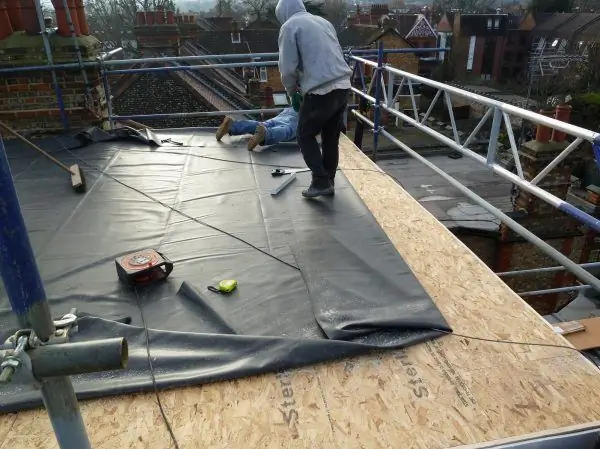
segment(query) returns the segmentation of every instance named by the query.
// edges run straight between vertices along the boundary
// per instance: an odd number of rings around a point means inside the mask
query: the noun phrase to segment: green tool
[[[218,283],[216,287],[214,286],[208,286],[208,290],[215,293],[226,294],[230,293],[237,288],[237,280],[223,280]]]

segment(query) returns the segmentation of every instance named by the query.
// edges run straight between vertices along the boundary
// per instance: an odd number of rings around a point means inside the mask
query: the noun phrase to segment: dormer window
[[[240,32],[232,32],[231,35],[231,39],[232,43],[241,43],[241,37]]]

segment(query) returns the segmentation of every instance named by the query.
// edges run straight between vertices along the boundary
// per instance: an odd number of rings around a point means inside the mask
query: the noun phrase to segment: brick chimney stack
[[[577,221],[549,204],[515,185],[516,193],[513,198],[514,219],[542,239],[578,263],[582,262],[585,238]],[[535,140],[524,143],[519,150],[519,155],[525,180],[531,180],[569,145],[563,133],[540,125],[537,129]],[[495,272],[510,271],[554,265],[553,261],[538,249],[523,240],[504,225],[501,225],[501,238],[498,247]],[[506,283],[516,291],[531,291],[568,286],[575,283],[571,276],[565,273],[541,273],[505,278]],[[577,154],[571,154],[540,181],[537,185],[560,199],[565,200],[571,185],[571,174],[577,159]],[[526,301],[541,314],[553,313],[571,301],[570,293],[524,297]],[[559,120],[569,121],[571,107],[559,106],[554,111],[539,111],[544,115],[551,117],[559,117]]]
[[[142,54],[147,53],[164,53],[171,56],[178,56],[181,43],[180,39],[182,35],[181,29],[184,25],[183,23],[177,24],[173,11],[167,11],[162,7],[157,7],[155,11],[139,12],[136,15],[136,24],[134,31],[138,45],[138,49]],[[177,21],[183,22],[179,15]]]
[[[40,23],[36,11],[34,0],[0,0],[0,37],[2,48],[0,55],[0,67],[13,70],[2,74],[0,82],[0,120],[17,130],[38,133],[80,128],[98,124],[106,109],[105,96],[98,67],[85,68],[88,84],[85,83],[80,69],[54,69],[61,92],[62,100],[59,105],[55,84],[50,70],[24,71],[24,67],[46,65],[47,55],[40,35]],[[52,0],[56,15],[57,31],[50,33],[48,37],[55,64],[76,63],[80,54],[83,62],[95,61],[103,48],[97,38],[89,35],[82,0],[67,0],[66,9],[63,0]],[[67,16],[67,8],[71,16],[80,53],[76,52]],[[52,27],[46,20],[41,25],[46,28]]]

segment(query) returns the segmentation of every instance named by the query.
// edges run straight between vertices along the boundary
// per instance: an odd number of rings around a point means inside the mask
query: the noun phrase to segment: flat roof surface
[[[596,427],[599,419],[600,383],[597,368],[567,346],[564,338],[554,333],[551,327],[398,184],[383,173],[345,138],[341,139],[341,165],[350,185],[454,329],[453,335],[403,349],[383,351],[281,372],[159,392],[180,447],[198,449],[207,447],[241,449],[260,447],[270,449],[292,448],[303,449],[325,448],[348,449],[397,447],[399,440],[407,447],[417,449],[442,449],[467,445],[471,449],[501,439],[532,434],[547,435],[559,429]],[[86,401],[81,407],[93,447],[138,449],[173,446],[157,406],[155,394],[149,393]],[[57,448],[45,410],[0,416],[0,449],[42,447],[49,449]],[[371,278],[370,285],[379,285],[379,278]],[[202,366],[206,359],[194,362]]]
[[[70,177],[43,158],[31,158],[32,149],[9,145],[10,163],[16,175],[16,185],[52,310],[60,317],[74,308],[86,316],[73,338],[81,342],[119,336],[129,340],[131,356],[127,370],[114,372],[107,382],[105,373],[78,377],[74,385],[83,398],[148,390],[148,361],[144,354],[144,328],[149,328],[157,384],[162,388],[203,383],[296,367],[384,348],[403,347],[438,337],[450,329],[430,298],[342,174],[337,175],[336,196],[308,201],[300,193],[310,182],[309,172],[272,177],[273,167],[304,167],[297,144],[282,144],[251,153],[245,149],[247,138],[226,136],[218,143],[212,130],[155,132],[161,147],[130,139],[107,140],[71,150],[56,136],[53,155],[69,164],[78,163],[89,176],[87,193],[79,195],[71,190]],[[133,263],[122,260],[130,253],[139,253],[150,261],[160,256],[146,252],[152,248],[173,262],[175,270],[165,282],[133,289],[120,282],[115,259],[122,270],[133,270]],[[12,389],[3,387],[0,412],[41,404],[39,390],[11,384]],[[0,339],[5,339],[17,329],[16,319],[0,295]],[[223,280],[236,280],[239,288],[224,296],[209,290]],[[299,177],[276,197],[270,192],[292,175]],[[185,347],[186,355],[175,356]]]

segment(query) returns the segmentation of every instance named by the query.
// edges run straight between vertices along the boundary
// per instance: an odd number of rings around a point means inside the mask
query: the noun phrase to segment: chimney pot
[[[5,0],[0,0],[0,41],[8,37],[13,33],[13,29],[11,23],[7,6]]]
[[[28,35],[38,35],[41,31],[39,22],[37,16],[34,0],[21,0],[21,8],[23,20],[23,27],[25,31]]]
[[[73,25],[74,31],[76,36],[81,36],[81,31],[79,23],[77,10],[75,0],[67,0],[67,4]],[[69,36],[71,35],[70,31],[70,27],[69,30]],[[62,5],[62,0],[61,3]]]
[[[556,108],[555,118],[560,121],[569,122],[571,114],[572,108],[570,105],[558,105]],[[552,136],[552,140],[559,143],[563,142],[566,138],[566,133],[561,131],[553,130]]]
[[[164,8],[160,6],[158,6],[155,11],[155,24],[156,24],[160,25],[165,23]]]
[[[52,0],[52,3],[55,9],[57,25],[57,34],[66,37],[70,37],[71,33],[67,18],[66,12],[63,4],[63,0]],[[79,30],[76,13],[73,0],[67,0],[67,3],[75,32],[75,36],[80,35]]]
[[[144,14],[146,14],[146,25],[153,25],[154,23],[154,13],[150,11],[148,11]]]
[[[550,139],[552,132],[551,128],[538,124],[537,127],[535,140],[540,143],[548,143]],[[554,117],[554,110],[540,110],[539,113],[547,117]]]
[[[83,0],[75,0],[75,5],[77,18],[81,35],[88,35],[90,34],[86,16],[84,6]]]
[[[23,19],[21,10],[21,6],[18,0],[7,0],[6,5],[8,9],[8,13],[12,27],[13,31],[23,31],[24,29]]]
[[[136,25],[140,26],[146,24],[146,16],[145,12],[141,11],[137,11],[139,12],[136,12]]]
[[[174,12],[172,11],[168,11],[166,12],[167,24],[171,25],[174,25],[175,23]]]

